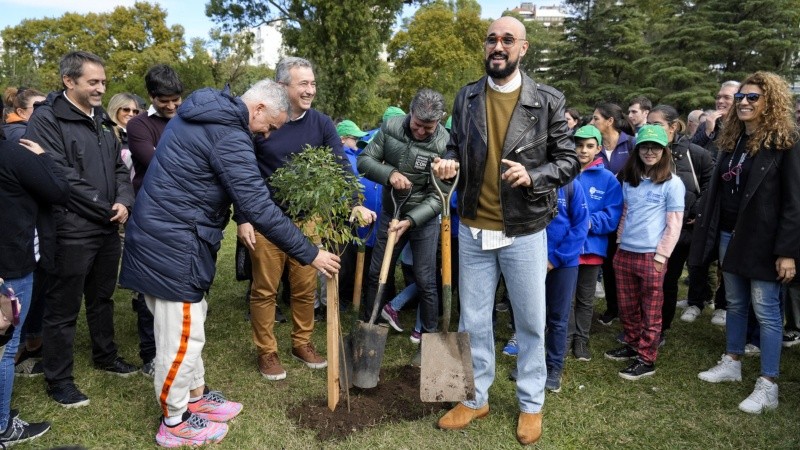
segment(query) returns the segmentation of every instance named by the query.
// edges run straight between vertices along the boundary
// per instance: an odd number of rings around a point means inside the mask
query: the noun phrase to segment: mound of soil
[[[350,392],[350,411],[348,411],[346,398],[344,392],[335,411],[329,411],[326,398],[313,398],[291,407],[287,412],[288,417],[296,423],[299,427],[315,431],[320,441],[339,440],[355,432],[382,424],[416,419],[449,409],[450,403],[423,403],[420,399],[420,369],[405,365],[394,378],[387,379],[386,374],[382,369],[379,384],[373,389],[352,388]]]

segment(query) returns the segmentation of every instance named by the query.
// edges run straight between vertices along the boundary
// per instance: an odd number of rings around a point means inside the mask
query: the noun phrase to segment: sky
[[[92,12],[107,12],[113,10],[117,6],[132,7],[136,0],[0,0],[0,29],[19,24],[24,19],[51,17],[58,17],[67,12],[87,13]],[[167,25],[181,24],[186,31],[184,37],[187,42],[193,37],[208,38],[208,31],[215,25],[205,15],[205,8],[206,0],[148,0],[162,6],[167,12]],[[520,5],[520,0],[477,0],[482,7],[482,18],[499,18],[504,10],[514,8]],[[559,4],[561,0],[534,0],[534,4],[543,5]],[[403,16],[411,16],[416,8],[406,7]]]

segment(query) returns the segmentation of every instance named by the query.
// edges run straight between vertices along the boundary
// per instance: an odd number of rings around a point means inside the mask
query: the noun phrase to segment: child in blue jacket
[[[548,270],[546,278],[546,322],[545,343],[547,375],[545,388],[552,392],[559,392],[561,388],[561,377],[567,346],[567,333],[571,307],[575,291],[578,274],[579,255],[587,234],[589,217],[583,189],[577,181],[573,181],[558,189],[557,208],[559,212],[546,228],[548,251]],[[513,310],[510,322],[513,323]],[[514,370],[511,378],[515,378]]]
[[[591,353],[589,349],[589,336],[594,305],[596,283],[601,266],[607,254],[608,235],[616,230],[622,213],[623,203],[622,189],[614,174],[604,167],[602,158],[598,156],[601,150],[602,138],[600,131],[591,124],[578,129],[574,136],[577,155],[582,167],[581,172],[577,178],[584,191],[589,215],[587,236],[580,251],[575,300],[569,319],[568,340],[571,344],[574,357],[580,361],[591,361]]]

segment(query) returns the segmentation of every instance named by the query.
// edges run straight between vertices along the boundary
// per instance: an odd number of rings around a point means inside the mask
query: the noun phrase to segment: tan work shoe
[[[486,417],[489,412],[489,407],[488,403],[479,409],[474,409],[467,407],[460,403],[455,407],[453,408],[440,418],[437,425],[440,429],[453,430],[459,430],[465,428],[472,420]]]
[[[520,412],[518,420],[517,431],[517,440],[523,445],[527,445],[535,443],[540,439],[542,432],[542,413],[528,413]]]
[[[318,354],[311,342],[306,344],[292,349],[292,355],[297,359],[304,363],[308,367],[312,369],[322,369],[327,367],[327,360]]]
[[[272,352],[265,355],[260,355],[258,358],[258,365],[260,373],[269,380],[274,381],[286,379],[286,373],[279,360],[277,352]]]

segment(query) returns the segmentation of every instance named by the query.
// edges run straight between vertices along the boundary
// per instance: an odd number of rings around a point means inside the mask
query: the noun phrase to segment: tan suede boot
[[[438,420],[438,427],[442,429],[453,430],[457,430],[465,428],[472,420],[482,418],[487,416],[489,412],[489,405],[487,404],[478,409],[471,409],[460,403],[458,405],[449,411]]]
[[[542,413],[527,413],[521,412],[518,419],[517,436],[518,441],[523,445],[527,445],[535,443],[540,439],[542,432]]]

